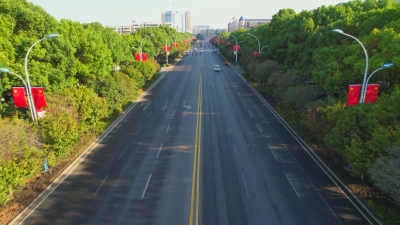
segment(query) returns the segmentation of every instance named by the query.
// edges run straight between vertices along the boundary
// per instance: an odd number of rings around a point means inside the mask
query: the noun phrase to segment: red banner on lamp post
[[[259,52],[254,52],[254,57],[260,54],[259,53]]]
[[[146,53],[142,53],[142,61],[147,61],[147,54]],[[135,59],[136,61],[140,61],[140,53],[135,53]]]
[[[359,84],[355,85],[349,85],[349,90],[348,94],[347,105],[357,105],[359,100],[361,88],[361,85]]]
[[[370,84],[367,86],[367,90],[364,103],[374,103],[376,102],[379,88],[379,84]]]
[[[31,87],[32,95],[34,101],[35,107],[47,107],[47,104],[44,95],[43,87]]]
[[[234,45],[233,48],[234,51],[239,50],[240,50],[240,45],[236,45],[238,46]]]
[[[25,96],[25,88],[23,87],[13,87],[12,90],[14,99],[15,107],[28,107],[28,105]]]
[[[170,50],[170,46],[163,46],[163,51],[167,51],[165,50],[169,51]]]

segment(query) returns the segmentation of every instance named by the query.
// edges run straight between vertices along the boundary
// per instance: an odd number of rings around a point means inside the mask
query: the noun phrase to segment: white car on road
[[[215,65],[214,68],[215,73],[216,72],[220,72],[220,66],[219,65]]]

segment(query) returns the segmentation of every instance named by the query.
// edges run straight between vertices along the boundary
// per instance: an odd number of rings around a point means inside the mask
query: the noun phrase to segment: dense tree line
[[[353,175],[360,177],[368,176],[382,190],[390,194],[396,203],[400,202],[400,190],[398,186],[400,179],[398,175],[399,161],[400,130],[400,56],[400,4],[393,0],[356,0],[336,6],[323,6],[312,11],[304,11],[297,13],[291,9],[283,9],[274,15],[271,23],[248,30],[240,29],[230,33],[242,41],[239,53],[239,63],[255,83],[260,83],[275,99],[277,109],[299,132],[324,148],[336,160],[346,165],[350,163]],[[363,80],[366,60],[362,48],[355,40],[331,31],[337,28],[358,38],[364,45],[369,55],[369,74],[386,63],[394,63],[393,67],[379,71],[368,82],[380,84],[379,96],[376,104],[364,104],[346,107],[347,93],[349,84],[361,84]],[[232,46],[214,43],[226,57],[234,61]],[[253,53],[258,51],[259,46],[256,39],[245,33],[249,32],[258,37],[262,47],[268,45],[263,51],[265,53],[255,57]],[[226,32],[217,36],[226,42],[229,38],[234,45],[236,41]]]
[[[6,73],[0,73],[0,92],[5,100],[0,103],[0,140],[7,143],[0,145],[0,204],[4,204],[11,199],[14,190],[23,186],[28,178],[40,173],[44,157],[51,167],[81,152],[79,146],[83,146],[97,135],[128,105],[142,93],[142,86],[161,70],[156,58],[162,60],[165,54],[162,49],[168,36],[172,36],[168,41],[169,46],[176,40],[180,47],[171,47],[170,62],[181,55],[192,43],[180,43],[192,37],[190,33],[178,33],[175,29],[165,26],[140,29],[134,33],[121,35],[97,23],[83,24],[66,19],[58,21],[38,6],[23,0],[0,0],[0,67],[4,67],[25,77],[24,66],[24,59],[27,51],[34,42],[52,33],[60,36],[42,41],[33,48],[29,55],[28,69],[31,85],[45,87],[49,112],[45,118],[41,119],[39,129],[30,120],[29,110],[25,108],[15,108],[10,88],[24,85],[17,77]],[[142,39],[151,34],[155,35],[145,39],[143,43],[143,52],[147,53],[148,61],[134,61],[134,54],[138,52]]]

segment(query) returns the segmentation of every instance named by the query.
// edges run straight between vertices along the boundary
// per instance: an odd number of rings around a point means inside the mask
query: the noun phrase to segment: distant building
[[[234,17],[232,18],[232,22],[228,24],[228,30],[231,30],[228,32],[231,32],[241,28],[248,29],[257,27],[263,24],[267,24],[267,23],[271,22],[271,19],[244,19],[242,15],[238,20],[236,17]]]
[[[112,29],[118,33],[120,34],[133,33],[137,31],[137,29],[145,27],[156,27],[164,25],[167,26],[171,27],[178,31],[178,27],[177,25],[170,22],[140,22],[132,21],[132,26],[107,26],[107,27]]]
[[[107,26],[107,27],[112,29],[118,33],[121,34],[130,33],[134,32],[132,30],[132,27],[130,26]]]
[[[186,27],[185,22],[185,18],[183,13],[179,13],[179,11],[168,11],[162,14],[163,17],[164,15],[164,20],[161,20],[165,22],[165,23],[170,22],[171,22],[177,25],[178,27],[178,32],[186,32],[185,27]]]
[[[175,24],[171,22],[140,22],[132,21],[132,32],[136,32],[137,29],[144,27],[156,27],[164,25],[167,26],[171,27],[177,30],[178,32],[179,28],[178,25]]]
[[[164,23],[165,21],[165,13],[162,13],[161,16],[161,22]]]
[[[187,11],[185,13],[185,31],[188,32],[192,32],[191,17],[191,12]]]

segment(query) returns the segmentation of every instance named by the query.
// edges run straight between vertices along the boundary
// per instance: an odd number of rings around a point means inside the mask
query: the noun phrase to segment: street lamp
[[[238,50],[237,51],[238,45],[237,38],[231,34],[228,34],[234,37],[236,41],[236,55],[235,53],[236,57],[235,63],[237,66],[237,62]]]
[[[363,93],[366,93],[369,80],[375,72],[376,72],[382,69],[387,68],[388,68],[394,65],[395,64],[390,63],[386,63],[388,64],[384,64],[381,68],[379,68],[370,74],[370,75],[366,81],[366,83],[365,87],[363,91],[365,92]],[[365,100],[366,95],[364,95],[362,101],[364,104]]]
[[[15,75],[23,81],[21,82],[23,82],[28,95],[28,100],[29,98],[29,91],[28,93],[27,88],[28,90],[27,85],[24,79],[19,75],[15,73],[10,71],[9,69],[5,68],[0,68],[1,73],[2,72],[9,73]],[[35,120],[32,109],[32,106],[30,101],[28,101],[31,114],[33,122]]]
[[[166,52],[166,56],[167,64],[166,64],[168,67],[168,49],[167,42],[170,37],[175,36],[173,35],[169,36],[166,40],[166,46],[165,44]]]
[[[25,69],[27,85],[28,99],[28,103],[30,100],[30,104],[32,105],[33,114],[35,119],[37,118],[37,114],[36,109],[34,105],[31,89],[28,72],[27,65],[28,60],[28,56],[30,52],[31,49],[38,43],[43,40],[48,39],[50,38],[60,36],[57,34],[51,34],[46,37],[39,40],[32,45],[29,49],[26,55],[25,60],[25,66],[24,64]]]
[[[366,90],[365,85],[367,76],[368,66],[368,55],[366,50],[363,44],[355,37],[345,33],[342,30],[338,29],[334,29],[333,32],[339,33],[352,38],[356,40],[362,47],[365,54],[366,60],[366,67],[363,82],[361,90],[361,93],[359,103],[362,103],[364,98],[365,98],[365,94],[364,90]]]
[[[269,46],[267,45],[263,47],[262,46],[261,51],[265,48]]]
[[[151,35],[145,37],[145,38],[142,39],[140,47],[140,61],[142,61],[142,44],[144,40],[145,39],[149,37],[155,36],[153,34],[149,34]]]
[[[259,39],[255,36],[249,33],[246,34],[252,36],[255,38],[256,38],[259,44],[259,54],[261,54],[260,43]]]

